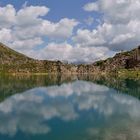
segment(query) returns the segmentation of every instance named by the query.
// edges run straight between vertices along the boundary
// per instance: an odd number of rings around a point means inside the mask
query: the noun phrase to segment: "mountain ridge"
[[[87,73],[93,73],[98,71],[99,72],[103,72],[105,73],[114,71],[115,72],[121,69],[134,70],[140,70],[140,46],[138,46],[138,47],[130,51],[121,52],[116,54],[114,57],[108,58],[104,60],[97,61],[91,64],[87,65],[83,65],[79,66],[82,68],[79,69],[79,73],[83,73],[83,71],[87,71]]]
[[[65,73],[69,73],[73,72],[73,67],[75,70],[75,66],[70,64],[63,64],[62,62],[58,61],[39,60],[38,60],[31,58],[28,57],[11,49],[5,45],[1,43],[0,44],[0,72],[4,73],[8,72],[6,73],[59,73],[63,72]]]
[[[115,72],[121,69],[125,69],[130,70],[128,69],[135,70],[140,70],[140,46],[137,47],[137,48],[130,51],[125,52],[117,53],[114,57],[103,60],[97,61],[91,64],[83,64],[77,65],[71,64],[67,64],[60,61],[39,60],[34,59],[26,56],[26,55],[19,53],[11,49],[5,45],[1,43],[0,44],[0,72],[3,73],[45,73],[50,74],[55,73],[60,74],[58,73],[73,74],[77,73],[79,74],[83,74],[106,73]]]

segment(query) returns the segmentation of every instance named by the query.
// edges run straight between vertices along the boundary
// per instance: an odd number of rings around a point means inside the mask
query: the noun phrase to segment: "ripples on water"
[[[0,140],[10,140],[15,139],[26,140],[31,139],[66,140],[132,140],[136,140],[140,139],[140,99],[139,101],[140,93],[140,80],[118,79],[114,78],[96,77],[88,76],[84,77],[68,76],[54,76],[49,77],[39,76],[19,77],[5,76],[1,76],[0,83]]]

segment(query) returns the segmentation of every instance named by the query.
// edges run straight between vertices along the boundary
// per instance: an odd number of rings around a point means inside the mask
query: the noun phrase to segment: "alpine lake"
[[[123,79],[116,77],[108,77],[88,75],[50,75],[42,76],[32,75],[24,76],[26,75],[15,76],[1,75],[0,78],[0,140],[140,140],[140,79]]]

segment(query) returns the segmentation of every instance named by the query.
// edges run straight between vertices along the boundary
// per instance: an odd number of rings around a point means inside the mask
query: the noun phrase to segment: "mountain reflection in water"
[[[31,139],[40,139],[67,140],[88,140],[92,139],[103,140],[136,140],[140,139],[140,116],[139,85],[140,81],[138,79],[137,81],[129,80],[129,82],[136,84],[126,84],[128,81],[128,79],[122,80],[114,79],[117,81],[109,83],[109,79],[101,79],[85,77],[86,78],[80,77],[80,78],[75,76],[60,78],[60,76],[56,78],[40,76],[19,77],[3,76],[0,81],[0,95],[1,99],[0,106],[0,139],[8,140],[15,139],[25,140],[30,138]],[[116,87],[113,83],[119,83]],[[134,94],[132,91],[135,91],[134,96],[130,96]],[[119,84],[121,88],[119,91]],[[131,95],[127,95],[131,92]]]

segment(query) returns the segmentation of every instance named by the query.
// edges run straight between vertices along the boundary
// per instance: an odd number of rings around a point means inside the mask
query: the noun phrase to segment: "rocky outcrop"
[[[28,57],[13,50],[4,45],[5,44],[0,43],[0,72],[19,73],[46,73],[50,74],[54,73],[55,74],[74,74],[79,73],[77,74],[82,74],[89,73],[87,74],[93,73],[91,74],[114,72],[118,71],[120,69],[127,69],[140,70],[140,46],[135,49],[131,51],[118,53],[113,58],[109,58],[105,60],[98,61],[88,65],[84,64],[78,65],[69,64],[65,64],[59,61],[38,60],[33,59]]]
[[[76,73],[77,71],[77,66],[70,64],[65,64],[59,61],[54,61],[40,60],[36,60],[28,57],[13,50],[4,45],[5,44],[0,43],[0,72],[18,73]]]
[[[127,69],[140,70],[140,46],[135,49],[130,51],[124,52],[119,53],[114,56],[113,58],[109,58],[105,60],[98,61],[92,64],[88,65],[79,65],[78,68],[78,73],[101,73],[114,72],[120,69]]]

